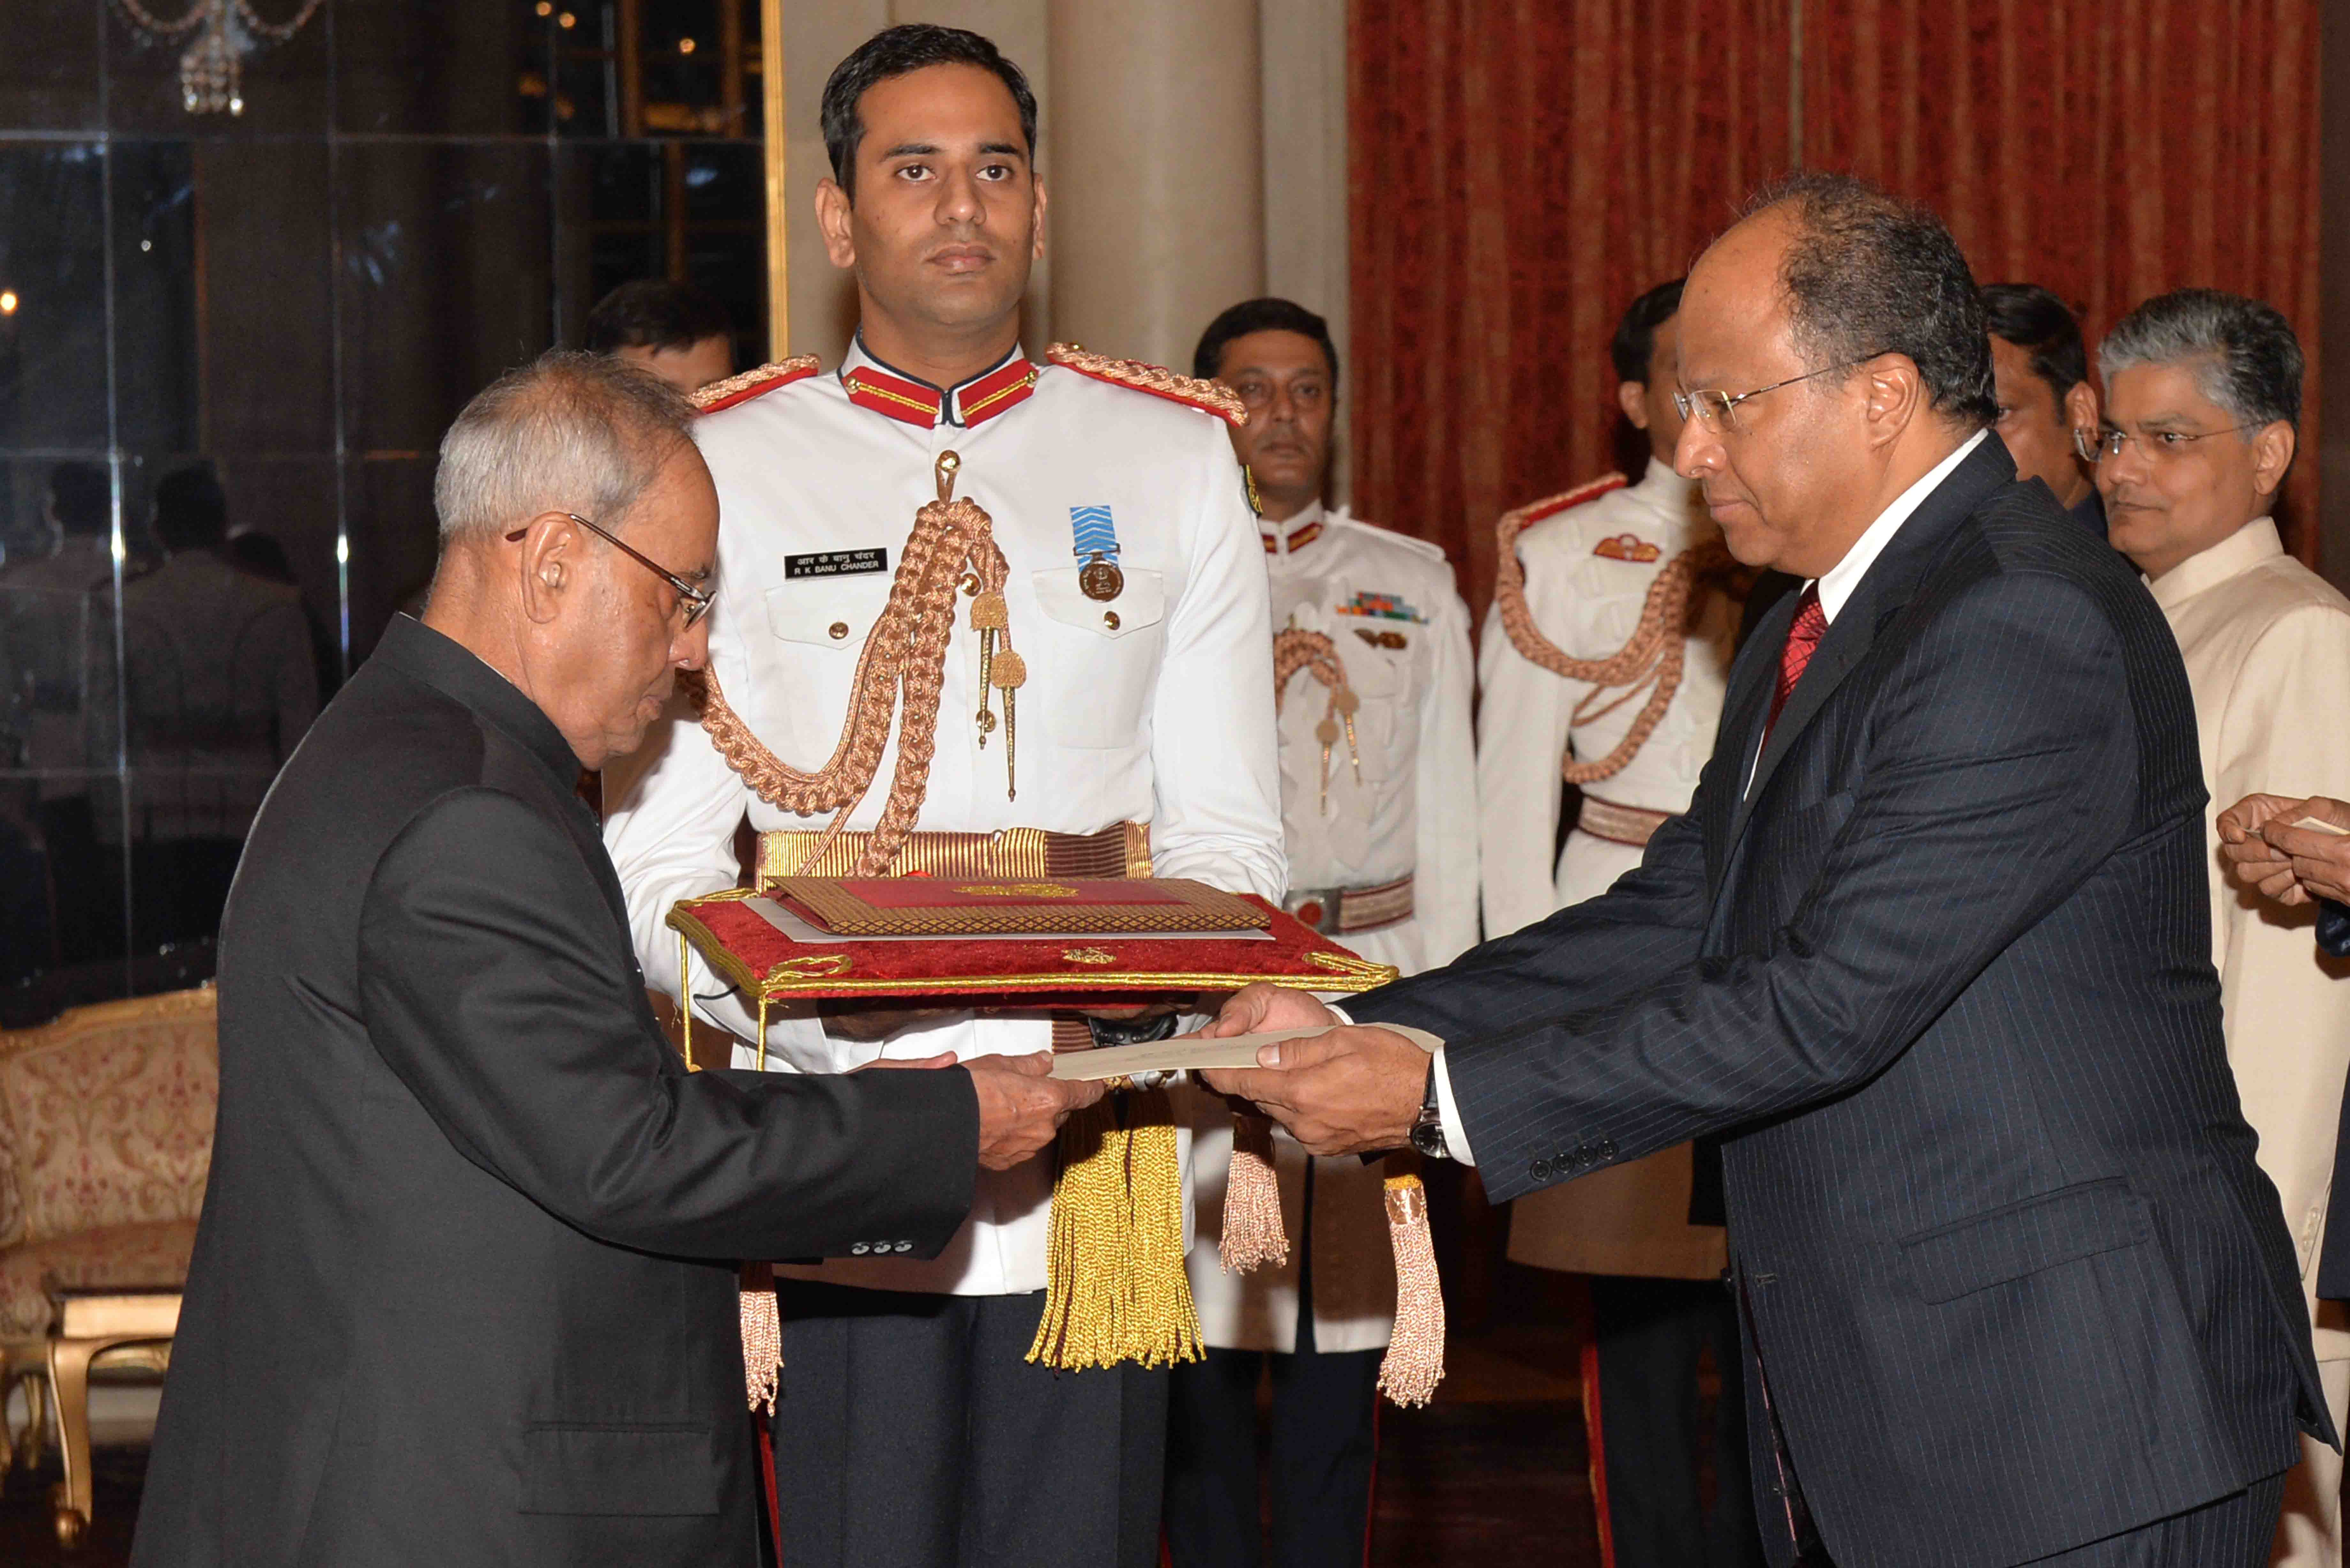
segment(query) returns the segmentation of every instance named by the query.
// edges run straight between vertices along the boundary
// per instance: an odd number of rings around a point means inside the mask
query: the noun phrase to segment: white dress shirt
[[[717,485],[722,517],[710,659],[730,705],[775,755],[801,770],[821,767],[840,736],[859,651],[884,603],[918,507],[936,498],[935,460],[950,449],[962,460],[953,492],[983,506],[1012,569],[1005,587],[1013,644],[1029,670],[1017,699],[1016,800],[1007,793],[1005,726],[980,746],[978,641],[957,617],[920,829],[983,831],[1021,826],[1085,835],[1125,819],[1149,823],[1155,871],[1277,899],[1285,884],[1274,758],[1266,581],[1256,526],[1223,424],[1198,410],[1058,367],[1039,366],[1032,396],[959,424],[961,389],[949,389],[946,416],[926,428],[852,402],[838,374],[808,378],[702,419],[694,433]],[[645,972],[665,990],[679,983],[678,940],[662,922],[674,902],[735,884],[734,830],[819,827],[754,795],[681,706],[634,756],[607,773],[608,838]],[[972,1219],[937,1261],[843,1259],[804,1272],[831,1282],[975,1295],[1043,1288],[1052,1161],[1049,1152],[1008,1173],[981,1172]],[[769,1016],[770,1064],[783,1070],[844,1072],[876,1058],[1035,1052],[1050,1044],[1044,1016],[938,1013],[879,1043],[837,1037],[804,1006]],[[1107,506],[1120,546],[1121,596],[1106,605],[1078,591],[1072,510]],[[697,1013],[749,1039],[757,1016],[695,960],[691,984]],[[796,556],[886,550],[886,569],[816,576]],[[852,830],[875,826],[896,763],[894,732],[873,787],[849,817]],[[858,345],[841,369],[873,365]]]

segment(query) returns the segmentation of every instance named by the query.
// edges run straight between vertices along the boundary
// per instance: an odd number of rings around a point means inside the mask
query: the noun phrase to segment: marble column
[[[1053,334],[1098,351],[1188,369],[1191,349],[1206,323],[1223,306],[1264,291],[1265,238],[1258,0],[1049,0],[1048,20],[1054,129],[1041,157],[1049,192],[1048,245],[1054,262],[1051,299]]]

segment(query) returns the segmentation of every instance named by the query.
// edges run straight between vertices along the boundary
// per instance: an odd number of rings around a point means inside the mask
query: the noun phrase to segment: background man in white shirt
[[[2222,808],[2252,794],[2293,796],[2350,777],[2350,601],[2284,551],[2271,509],[2294,454],[2304,359],[2288,320],[2268,305],[2212,290],[2189,289],[2148,299],[2118,323],[2098,349],[2108,396],[2096,473],[2116,545],[2140,568],[2178,640],[2194,698],[2208,801],[2211,959],[2219,972],[2228,1052],[2247,1117],[2260,1135],[2259,1162],[2279,1189],[2304,1285],[2327,1401],[2338,1426],[2350,1397],[2350,1316],[2315,1294],[2350,1041],[2350,966],[2320,953],[2310,934],[2317,911],[2267,904],[2227,877],[2217,819]],[[2341,1457],[2330,1445],[2304,1440],[2304,1462],[2290,1478],[2275,1561],[2331,1568],[2341,1561]]]
[[[1284,907],[1366,957],[1412,972],[1447,961],[1476,940],[1475,784],[1470,737],[1471,668],[1466,611],[1438,547],[1323,506],[1337,381],[1337,355],[1324,318],[1286,299],[1261,298],[1230,307],[1207,327],[1193,359],[1194,375],[1232,386],[1251,414],[1232,445],[1253,476],[1278,648],[1280,766],[1290,885]],[[1284,1134],[1274,1139],[1289,1257],[1243,1274],[1226,1272],[1218,1251],[1232,1116],[1222,1098],[1191,1089],[1186,1096],[1200,1176],[1201,1223],[1188,1258],[1208,1359],[1176,1369],[1169,1447],[1168,1537],[1177,1568],[1233,1568],[1260,1561],[1260,1484],[1255,1433],[1258,1384],[1271,1376],[1270,1560],[1289,1568],[1341,1568],[1362,1562],[1375,1456],[1374,1388],[1395,1313],[1394,1269],[1379,1168],[1351,1158],[1315,1160]]]

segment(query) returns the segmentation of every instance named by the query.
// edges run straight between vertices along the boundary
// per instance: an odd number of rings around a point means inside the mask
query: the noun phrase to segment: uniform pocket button
[[[845,621],[835,621],[828,628],[828,636],[835,640],[841,640],[847,638],[850,628]]]

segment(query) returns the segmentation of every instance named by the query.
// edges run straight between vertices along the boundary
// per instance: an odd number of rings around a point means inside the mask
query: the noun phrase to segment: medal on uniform
[[[1124,587],[1124,576],[1118,564],[1119,545],[1110,508],[1107,504],[1071,507],[1074,554],[1079,564],[1078,586],[1087,598],[1104,603],[1118,599]]]

